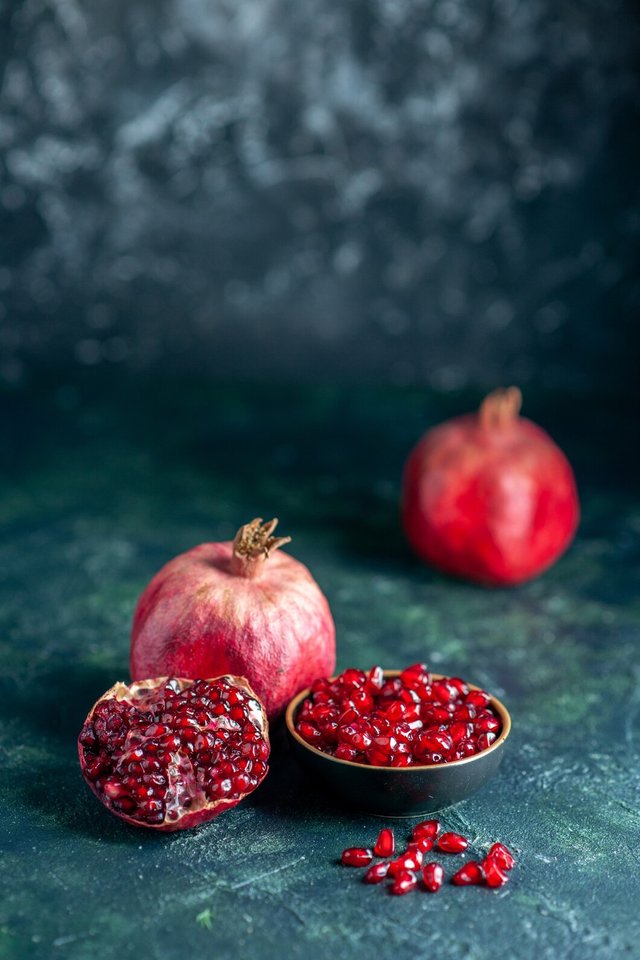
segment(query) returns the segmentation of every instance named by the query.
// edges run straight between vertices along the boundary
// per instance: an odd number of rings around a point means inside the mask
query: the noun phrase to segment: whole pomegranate
[[[402,500],[402,520],[409,542],[420,557],[446,573],[494,586],[515,584],[530,579],[549,567],[565,550],[573,538],[579,519],[579,505],[574,476],[566,457],[544,430],[520,416],[521,392],[513,387],[488,394],[477,413],[457,417],[429,430],[412,451],[405,467]]]
[[[157,573],[138,600],[132,627],[130,668],[133,679],[161,675],[204,677],[228,672],[246,677],[265,706],[269,719],[276,717],[293,696],[317,678],[331,674],[335,665],[335,629],[328,603],[306,567],[277,548],[291,541],[289,537],[273,537],[277,519],[264,524],[260,517],[241,527],[233,541],[202,544],[171,560]]]
[[[240,677],[223,676],[208,680],[160,677],[130,684],[117,683],[98,700],[87,717],[78,740],[81,769],[88,786],[111,812],[132,824],[167,832],[189,828],[211,819],[236,804],[254,790],[265,777],[270,749],[266,714],[248,683]]]

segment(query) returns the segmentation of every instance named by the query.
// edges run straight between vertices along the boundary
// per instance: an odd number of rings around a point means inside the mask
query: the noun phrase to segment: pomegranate
[[[351,668],[332,679],[319,679],[313,683],[309,697],[303,700],[295,719],[295,730],[303,740],[317,749],[342,760],[376,766],[402,767],[439,764],[462,760],[491,746],[501,731],[501,720],[493,711],[490,694],[471,687],[458,677],[433,678],[424,662],[407,667],[398,675],[385,679],[383,671],[377,666],[366,672]],[[415,841],[425,836],[435,839],[440,826],[437,820],[429,820],[416,826]]]
[[[568,460],[543,429],[519,415],[522,394],[516,387],[489,393],[476,413],[454,418],[428,431],[410,454],[405,468],[402,497],[402,518],[406,535],[417,555],[445,573],[492,586],[513,585],[535,577],[554,563],[570,544],[579,521],[579,505],[574,476]]]
[[[132,627],[130,668],[133,679],[164,674],[195,678],[230,673],[246,677],[265,706],[269,719],[275,718],[294,695],[318,677],[331,673],[335,665],[335,629],[328,603],[306,567],[279,549],[291,538],[273,536],[277,519],[265,524],[258,518],[240,528],[233,542],[205,543],[174,558],[157,573],[138,600]]]
[[[132,824],[167,831],[190,828],[211,819],[236,804],[254,790],[267,774],[270,749],[266,714],[248,683],[240,677],[223,676],[208,680],[160,677],[127,684],[117,683],[98,700],[87,717],[77,742],[82,773],[92,791],[111,812]]]

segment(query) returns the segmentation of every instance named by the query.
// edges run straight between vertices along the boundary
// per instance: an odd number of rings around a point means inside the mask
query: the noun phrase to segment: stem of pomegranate
[[[500,388],[487,395],[480,406],[478,414],[481,426],[486,429],[501,429],[507,426],[518,417],[522,403],[522,394],[518,387],[512,386],[508,388]]]
[[[233,551],[230,566],[231,572],[236,575],[251,579],[260,576],[264,561],[276,550],[291,541],[291,537],[276,537],[272,535],[278,523],[277,517],[266,523],[261,518],[257,518],[239,529],[233,541]]]

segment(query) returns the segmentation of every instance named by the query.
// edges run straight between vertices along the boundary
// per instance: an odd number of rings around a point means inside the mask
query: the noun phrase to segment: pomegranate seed
[[[462,740],[467,739],[473,734],[473,725],[469,722],[464,722],[458,721],[451,724],[449,731],[450,736],[454,744],[457,746]]]
[[[491,857],[487,857],[482,863],[482,868],[484,873],[486,885],[493,888],[497,888],[507,883],[509,878],[507,873],[500,867],[495,859]]]
[[[510,871],[515,865],[515,859],[507,847],[501,843],[496,843],[492,845],[486,857],[494,860],[502,870]]]
[[[448,683],[456,689],[460,697],[466,697],[469,693],[469,687],[467,683],[460,678],[456,677],[448,678]]]
[[[424,884],[428,892],[434,893],[438,891],[442,885],[444,876],[444,872],[442,866],[436,862],[431,862],[424,865],[422,869],[422,875]]]
[[[439,837],[437,845],[442,852],[456,854],[463,852],[468,846],[468,840],[460,834],[453,832],[445,832]]]
[[[380,862],[370,866],[364,875],[363,882],[370,884],[376,884],[381,882],[388,875],[389,865],[387,862]]]
[[[459,742],[456,748],[455,755],[455,759],[463,759],[468,756],[474,755],[477,751],[475,743],[470,739],[464,739]]]
[[[371,862],[373,858],[373,854],[371,849],[357,848],[348,848],[344,850],[341,856],[342,865],[354,867],[361,867],[368,866]]]
[[[417,824],[412,831],[412,838],[417,840],[424,836],[435,839],[440,831],[442,826],[439,820],[435,819],[428,819]]]
[[[409,848],[414,848],[424,854],[432,849],[435,843],[435,839],[425,835],[410,841],[408,845]]]
[[[307,742],[313,745],[317,745],[322,739],[322,734],[320,730],[312,724],[308,722],[302,721],[297,726],[297,730],[301,737]]]
[[[437,724],[442,723],[448,723],[450,719],[450,714],[444,707],[438,706],[423,706],[420,711],[422,723],[433,723]]]
[[[480,709],[483,709],[490,705],[491,698],[487,692],[480,690],[472,690],[465,698],[465,703]]]
[[[482,866],[477,861],[470,861],[462,867],[452,876],[451,881],[454,885],[467,885],[478,884],[482,882],[484,878]]]
[[[480,734],[477,739],[476,743],[480,751],[485,750],[490,746],[491,746],[496,739],[496,734],[491,732],[486,732]]]
[[[396,876],[401,872],[406,870],[413,871],[419,870],[423,860],[423,853],[416,848],[406,851],[395,860],[390,863],[389,868],[389,872],[391,876]]]
[[[379,666],[373,666],[367,674],[366,688],[373,694],[379,692],[384,682],[384,674],[382,668]]]
[[[393,831],[388,828],[380,830],[374,849],[374,855],[381,857],[387,857],[392,856],[395,852],[395,839]]]
[[[446,703],[458,698],[458,692],[455,687],[445,680],[440,680],[433,683],[432,688],[433,698],[442,703]]]
[[[499,720],[494,715],[489,715],[477,719],[475,723],[475,729],[478,733],[489,732],[495,733],[499,730],[501,725]]]
[[[417,875],[408,869],[399,873],[395,878],[390,890],[391,894],[396,895],[403,895],[409,892],[415,888],[417,884]]]

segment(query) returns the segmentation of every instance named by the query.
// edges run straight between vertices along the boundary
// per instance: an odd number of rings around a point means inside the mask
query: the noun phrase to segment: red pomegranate
[[[446,573],[494,586],[518,584],[538,575],[556,561],[572,541],[579,519],[579,504],[573,472],[565,456],[544,430],[519,415],[522,393],[514,387],[488,394],[477,413],[456,417],[428,431],[409,455],[404,474],[402,502],[403,525],[410,544],[420,557]]]
[[[197,826],[235,805],[255,789],[267,774],[270,749],[266,714],[248,683],[240,677],[223,676],[207,680],[161,677],[130,684],[117,683],[98,700],[87,717],[77,742],[82,773],[91,790],[111,812],[132,824],[169,832]]]
[[[241,528],[233,541],[202,544],[171,560],[156,574],[139,599],[132,626],[130,668],[133,679],[162,675],[172,675],[196,678],[231,673],[246,677],[265,706],[269,719],[276,717],[295,694],[321,676],[331,675],[335,666],[335,629],[328,603],[306,567],[279,548],[290,541],[290,537],[273,537],[277,519],[265,524],[259,517]]]

